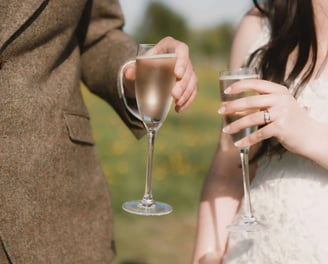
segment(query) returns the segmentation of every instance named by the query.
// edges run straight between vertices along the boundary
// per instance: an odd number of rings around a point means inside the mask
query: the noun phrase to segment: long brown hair
[[[317,41],[314,20],[313,6],[311,0],[268,0],[262,4],[257,0],[253,0],[254,4],[268,20],[270,25],[270,37],[269,41],[265,46],[261,47],[251,55],[249,63],[255,58],[259,59],[259,69],[262,75],[262,78],[268,80],[285,85],[286,87],[290,87],[297,77],[301,77],[301,81],[296,88],[294,94],[296,97],[302,86],[309,81],[314,70],[317,60]],[[276,140],[272,139],[263,141],[262,147],[256,156],[262,155],[264,152],[269,151],[272,153],[282,152],[283,148]],[[291,71],[286,73],[287,62],[290,54],[297,48],[296,60]],[[306,65],[310,62],[309,66]]]

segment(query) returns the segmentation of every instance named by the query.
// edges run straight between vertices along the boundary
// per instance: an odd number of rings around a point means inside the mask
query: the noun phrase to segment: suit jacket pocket
[[[68,131],[69,137],[73,142],[78,143],[82,143],[92,145],[94,145],[94,141],[90,124],[89,116],[83,114],[77,113],[68,112],[64,112],[64,117],[65,121]]]

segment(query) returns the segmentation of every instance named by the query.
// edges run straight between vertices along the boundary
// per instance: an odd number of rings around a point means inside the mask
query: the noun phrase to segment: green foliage
[[[162,38],[166,36],[171,36],[181,40],[186,41],[188,36],[188,30],[187,25],[183,17],[166,6],[159,2],[151,2],[148,7],[145,14],[144,19],[137,31],[136,39],[141,42],[148,43],[156,43]]]
[[[223,57],[227,58],[229,54],[234,34],[235,27],[230,23],[225,23],[214,27],[197,31],[192,34],[192,39],[190,41],[192,48],[192,52],[200,53],[204,56],[208,57],[212,57],[214,55],[218,57]]]
[[[160,2],[151,2],[147,8],[144,17],[139,26],[136,32],[135,37],[138,42],[149,43],[155,43],[165,36],[171,36],[185,42],[189,45],[192,56],[211,58],[216,57],[216,58],[221,57],[227,58],[229,53],[235,28],[233,24],[227,22],[210,28],[199,30],[190,29],[182,15]]]
[[[216,47],[220,55],[225,55],[229,52],[226,52],[230,50],[234,35],[235,31],[235,27],[230,23],[225,23],[223,24],[218,26],[217,35],[219,38],[219,43],[216,44],[218,44],[217,47]]]

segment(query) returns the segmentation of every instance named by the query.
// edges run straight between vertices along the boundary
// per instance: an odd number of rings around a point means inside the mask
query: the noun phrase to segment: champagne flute
[[[240,148],[240,155],[242,171],[244,194],[244,202],[245,210],[244,215],[240,216],[235,223],[232,224],[227,227],[230,232],[236,232],[245,231],[249,232],[258,231],[262,229],[262,225],[258,222],[253,213],[251,201],[250,190],[249,167],[249,155],[250,147]],[[225,89],[235,82],[242,80],[249,79],[258,79],[259,77],[255,69],[249,68],[241,68],[234,70],[228,70],[220,72],[219,76],[220,86],[220,93],[222,102],[234,100],[247,96],[252,96],[257,94],[254,92],[244,92],[237,94],[232,95],[223,93]],[[237,133],[231,135],[234,142],[254,132],[257,128],[257,126],[253,126],[242,130]],[[232,115],[226,116],[226,121],[228,124],[233,122],[242,117],[250,113],[251,112],[237,112]]]
[[[176,61],[176,53],[156,53],[153,44],[139,44],[136,59],[125,64],[121,70],[120,83],[121,94],[126,106],[129,111],[143,122],[147,131],[148,147],[146,178],[144,195],[142,199],[125,202],[122,206],[124,210],[130,213],[142,215],[164,215],[172,212],[172,207],[168,204],[162,202],[154,201],[152,193],[152,179],[153,159],[155,139],[156,134],[166,118],[171,106],[172,100],[171,92],[176,80],[174,73],[174,69]],[[136,69],[135,92],[137,104],[137,109],[130,106],[124,93],[123,82],[123,76],[124,68],[130,64],[135,64]]]

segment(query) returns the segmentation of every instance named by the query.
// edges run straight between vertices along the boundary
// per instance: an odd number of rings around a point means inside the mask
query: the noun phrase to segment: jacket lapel
[[[45,7],[49,0],[1,0],[0,3],[0,53],[24,30],[43,9]]]

